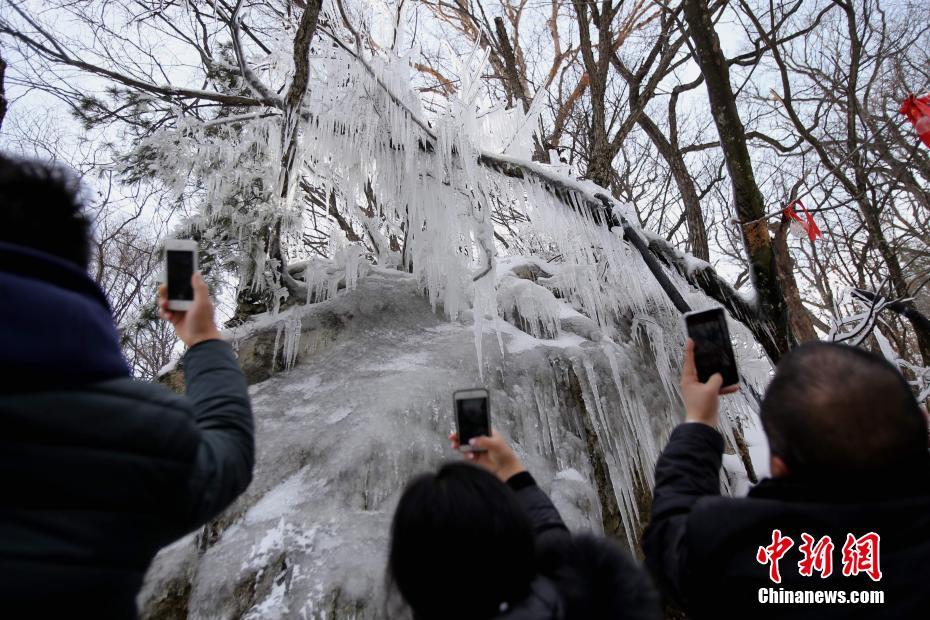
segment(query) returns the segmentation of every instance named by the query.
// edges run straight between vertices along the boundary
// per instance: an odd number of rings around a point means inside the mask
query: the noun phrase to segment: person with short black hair
[[[183,361],[188,394],[181,396],[155,384],[132,380],[122,354],[106,294],[87,276],[90,225],[81,208],[78,181],[64,169],[0,156],[0,359],[0,609],[5,618],[73,617],[134,618],[137,614],[135,599],[155,552],[213,518],[243,492],[251,480],[254,457],[253,421],[246,383],[230,345],[220,339],[207,286],[198,273],[193,275],[194,302],[187,312],[168,311],[164,288],[160,292],[162,313],[188,348]]]
[[[926,460],[928,452],[927,421],[906,381],[897,369],[883,358],[858,348],[823,342],[813,342],[797,348],[784,358],[767,390],[761,408],[760,415],[773,457],[776,476],[790,473],[812,477],[830,477],[846,475],[884,477]]]
[[[0,226],[0,242],[29,248],[57,257],[86,270],[90,260],[91,223],[84,213],[80,198],[81,188],[79,179],[63,167],[46,165],[37,161],[12,159],[0,154],[0,204],[3,226]]]
[[[656,591],[644,571],[615,543],[593,535],[571,536],[553,504],[496,430],[491,436],[472,439],[472,445],[482,452],[466,453],[471,463],[451,463],[412,479],[401,496],[393,519],[388,571],[389,591],[397,591],[416,620],[570,620],[657,619],[661,616]],[[458,448],[457,435],[450,436],[454,448]]]
[[[926,617],[930,604],[930,590],[922,583],[930,569],[930,461],[927,420],[906,381],[892,365],[877,355],[844,345],[819,342],[800,345],[782,358],[762,402],[760,416],[770,447],[771,474],[741,498],[720,496],[720,477],[724,440],[717,427],[721,380],[719,374],[700,384],[695,367],[692,341],[688,341],[681,384],[687,422],[675,428],[656,466],[652,514],[643,539],[646,561],[667,598],[681,606],[690,617],[811,618],[885,617],[904,618]],[[864,594],[883,604],[855,603]]]

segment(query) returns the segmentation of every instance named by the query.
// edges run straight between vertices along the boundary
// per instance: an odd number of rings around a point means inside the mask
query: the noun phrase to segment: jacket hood
[[[121,354],[118,336],[106,296],[87,274],[69,262],[36,250],[0,242],[0,349],[0,391],[9,392],[74,386],[129,375],[129,369]]]

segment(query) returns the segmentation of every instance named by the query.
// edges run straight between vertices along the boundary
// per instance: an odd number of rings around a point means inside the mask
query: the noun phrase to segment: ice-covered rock
[[[253,484],[219,519],[160,553],[150,571],[139,603],[145,617],[362,619],[384,617],[383,588],[389,525],[395,503],[407,479],[455,457],[445,438],[453,428],[452,391],[481,385],[472,321],[449,322],[421,295],[414,275],[374,267],[353,286],[322,303],[295,306],[277,315],[258,316],[230,334],[251,384],[257,431],[257,462]],[[513,286],[529,300],[514,302],[526,318],[526,303],[552,332],[487,317],[482,335],[483,383],[490,391],[492,423],[506,436],[574,529],[591,529],[631,543],[640,535],[650,496],[653,463],[681,409],[667,368],[676,373],[678,361],[668,359],[664,330],[679,328],[632,316],[608,338],[594,322],[535,282],[553,274],[504,265]],[[731,415],[746,415],[748,402],[731,398]],[[740,460],[734,455],[729,468],[740,470]]]

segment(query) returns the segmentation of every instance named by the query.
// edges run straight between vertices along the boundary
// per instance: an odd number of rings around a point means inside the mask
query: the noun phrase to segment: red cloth
[[[804,232],[806,232],[811,242],[823,236],[821,231],[815,222],[813,216],[809,213],[800,200],[795,200],[784,209],[784,215],[798,224]],[[803,219],[794,209],[795,205],[799,206],[805,217]]]
[[[924,144],[930,147],[930,94],[919,97],[912,94],[907,97],[902,104],[900,113],[906,115],[913,125]]]

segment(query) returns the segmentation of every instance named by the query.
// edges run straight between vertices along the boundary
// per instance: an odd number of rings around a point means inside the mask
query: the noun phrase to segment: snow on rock
[[[548,289],[529,280],[506,273],[498,278],[497,302],[500,315],[506,320],[536,338],[545,339],[555,339],[560,335],[560,324],[561,304]]]
[[[164,550],[154,561],[139,602],[143,617],[166,617],[166,609],[185,609],[189,618],[384,618],[384,576],[390,520],[400,492],[410,478],[456,456],[448,446],[447,435],[453,428],[452,391],[484,384],[490,391],[492,420],[554,500],[571,529],[600,531],[632,545],[641,532],[650,498],[654,461],[681,414],[674,383],[678,362],[668,342],[684,343],[678,316],[625,313],[623,321],[602,325],[577,310],[584,301],[555,297],[541,285],[515,275],[518,261],[501,262],[499,275],[523,318],[532,317],[547,329],[523,329],[499,319],[483,319],[478,337],[484,354],[476,357],[475,328],[466,311],[454,322],[434,310],[416,275],[374,267],[347,289],[317,304],[292,306],[276,315],[259,315],[226,336],[234,343],[249,381],[256,419],[257,459],[253,485],[224,514],[197,533]],[[725,420],[749,414],[745,400],[727,399]],[[556,277],[557,268],[541,263],[538,278]],[[575,283],[570,275],[564,280],[570,290]],[[727,468],[739,473],[738,461]]]

